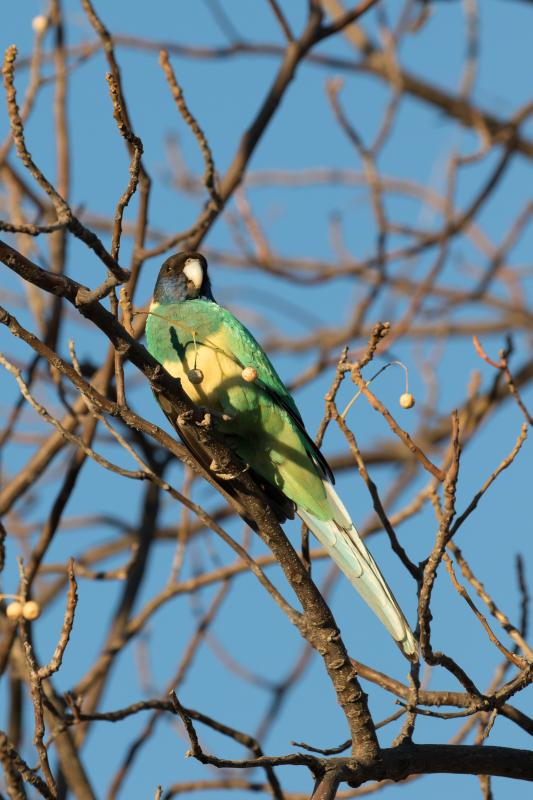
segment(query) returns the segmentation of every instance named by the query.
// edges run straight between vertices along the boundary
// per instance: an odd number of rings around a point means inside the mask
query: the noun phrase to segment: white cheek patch
[[[192,282],[196,290],[200,290],[204,277],[202,266],[199,260],[190,258],[186,262],[183,271],[188,280]]]

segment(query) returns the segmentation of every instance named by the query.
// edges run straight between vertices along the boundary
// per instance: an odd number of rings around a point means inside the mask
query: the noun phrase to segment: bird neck
[[[187,280],[183,273],[176,275],[160,275],[157,281],[154,291],[154,302],[160,304],[167,304],[185,302],[192,299],[198,299],[216,302],[212,294],[210,282],[206,275],[200,292],[196,297],[192,298],[189,294],[187,286]]]

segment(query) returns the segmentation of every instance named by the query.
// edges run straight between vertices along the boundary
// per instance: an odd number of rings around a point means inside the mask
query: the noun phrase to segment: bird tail
[[[415,663],[418,659],[418,645],[398,604],[372,556],[361,539],[342,502],[329,482],[323,481],[333,517],[329,520],[322,520],[300,507],[297,508],[297,514],[327,550],[329,554],[384,625],[407,658]]]

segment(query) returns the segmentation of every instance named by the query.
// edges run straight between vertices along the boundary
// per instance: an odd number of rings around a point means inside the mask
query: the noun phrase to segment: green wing
[[[265,352],[249,330],[225,308],[217,305],[217,312],[224,327],[229,347],[233,355],[240,361],[242,366],[252,366],[257,370],[258,378],[266,389],[273,393],[281,401],[283,406],[289,408],[291,412],[303,426],[302,418],[294,401]]]
[[[305,441],[306,448],[315,463],[323,474],[333,483],[335,482],[333,473],[326,460],[306,431],[302,417],[292,397],[266,354],[251,332],[230,313],[227,309],[217,306],[231,352],[240,362],[242,366],[253,366],[258,374],[258,380],[269,397],[291,417]]]

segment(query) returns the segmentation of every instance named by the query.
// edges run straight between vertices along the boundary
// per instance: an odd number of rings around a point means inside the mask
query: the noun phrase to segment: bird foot
[[[192,409],[187,411],[179,414],[176,419],[176,424],[179,426],[184,426],[190,423],[194,418],[195,413]]]
[[[203,415],[201,419],[197,419],[197,412],[193,410],[186,411],[178,415],[175,422],[179,425],[186,425],[195,422],[198,427],[205,428],[210,428],[214,418],[219,419],[225,422],[231,421],[234,418],[226,414],[211,410],[208,410],[200,408],[199,410]]]
[[[201,427],[210,427],[212,423],[213,418],[226,422],[230,421],[234,418],[226,414],[213,411],[205,411],[204,414],[203,419],[196,424]]]
[[[224,480],[232,480],[238,477],[246,472],[249,468],[248,464],[244,465],[242,469],[238,470],[239,471],[226,472],[224,467],[219,464],[216,460],[212,460],[210,465],[210,469],[219,479]]]
[[[199,426],[204,427],[210,427],[213,418],[226,422],[232,421],[235,418],[230,415],[212,409],[208,410],[210,411],[204,410],[204,417],[198,424]]]

